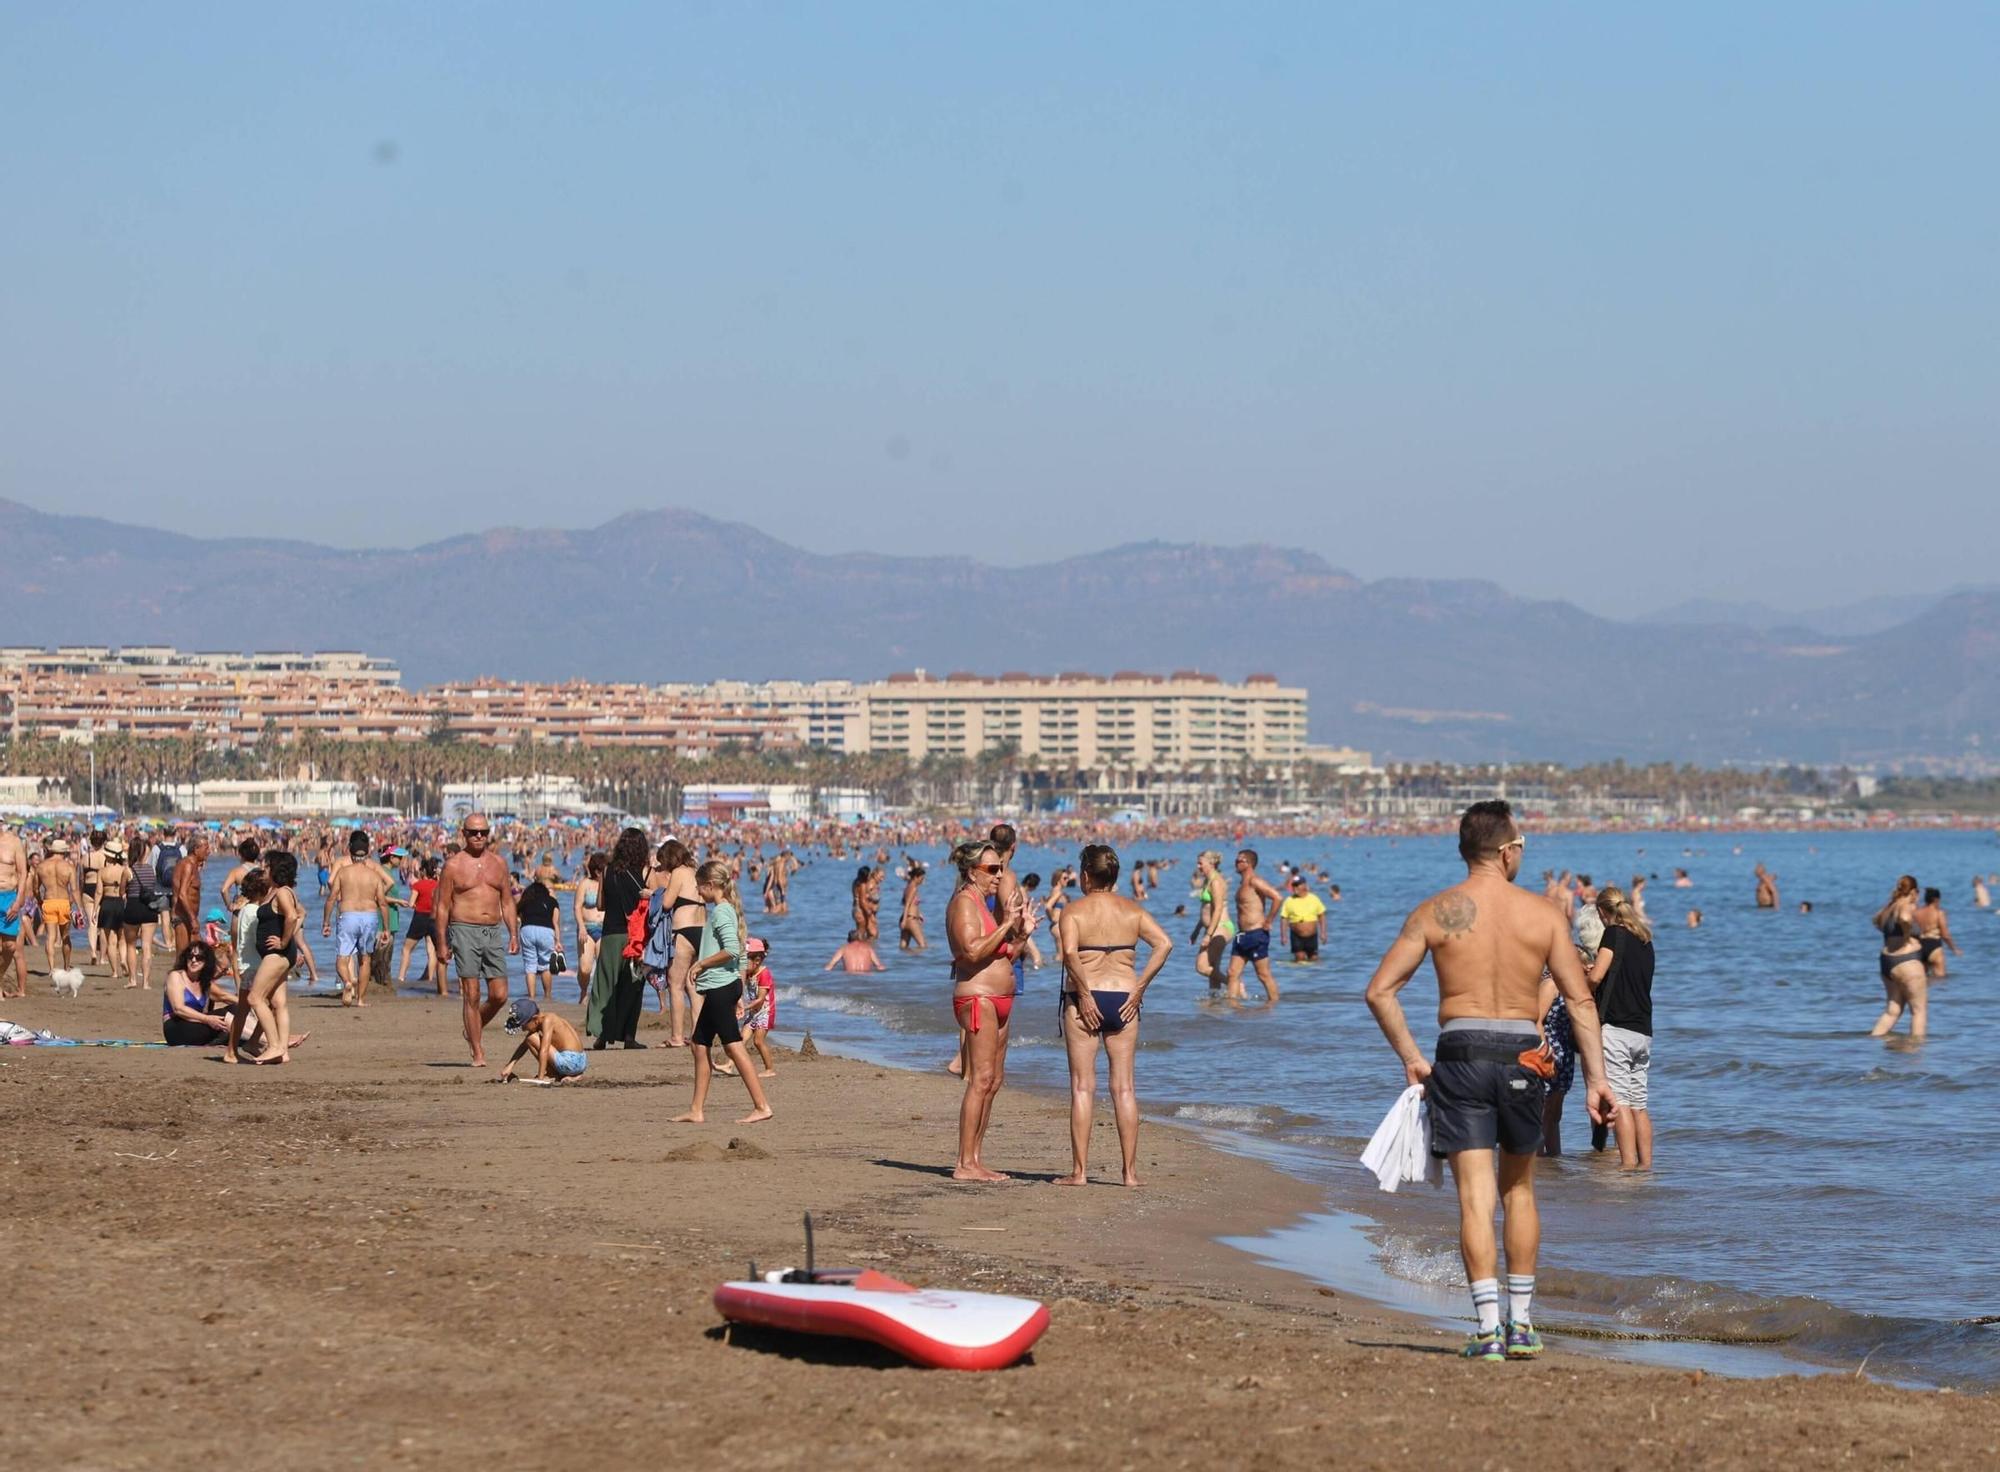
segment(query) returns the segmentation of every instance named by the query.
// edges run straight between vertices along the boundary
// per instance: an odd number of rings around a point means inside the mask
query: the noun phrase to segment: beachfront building
[[[575,777],[540,773],[532,776],[492,781],[442,784],[440,815],[455,825],[473,812],[512,816],[528,822],[545,822],[556,814],[583,814],[609,810],[588,801],[581,785]]]
[[[1262,674],[1235,685],[1200,672],[1036,675],[1018,671],[994,677],[961,672],[940,677],[918,670],[877,682],[819,681],[730,682],[664,687],[687,699],[718,701],[787,722],[798,744],[844,754],[899,753],[917,761],[1001,753],[1026,766],[1192,770],[1241,764],[1298,761],[1306,756],[1307,692]]]
[[[1032,767],[1190,771],[1298,761],[1306,745],[1307,691],[1280,685],[1274,676],[1254,675],[1237,685],[1191,670],[1164,676],[1125,671],[1106,677],[1079,673],[1039,676],[1016,672],[990,678],[962,672],[936,678],[919,669],[864,688],[866,751],[902,753],[913,760],[1001,753]]]
[[[197,673],[275,678],[296,677],[353,681],[385,686],[400,685],[400,671],[392,661],[354,651],[337,651],[308,654],[294,651],[226,652],[184,652],[170,646],[111,646],[79,645],[44,649],[33,646],[0,646],[0,674],[13,672],[45,675],[100,676],[146,680],[169,679],[177,674]]]
[[[874,821],[881,817],[882,805],[877,794],[854,788],[819,788],[794,784],[752,784],[734,785],[692,784],[682,788],[681,822],[692,824],[750,821],[789,824],[826,820],[849,822]]]
[[[256,780],[208,780],[195,783],[169,784],[159,790],[173,811],[184,815],[217,818],[353,817],[364,813],[358,784],[354,782],[276,778]]]
[[[555,684],[481,680],[441,685],[423,693],[436,719],[452,738],[508,749],[539,743],[569,746],[662,750],[697,759],[727,747],[758,751],[799,745],[792,721],[704,687],[656,686],[575,682]]]
[[[72,790],[66,779],[31,775],[0,775],[0,808],[14,808],[48,806],[65,807],[74,801]]]

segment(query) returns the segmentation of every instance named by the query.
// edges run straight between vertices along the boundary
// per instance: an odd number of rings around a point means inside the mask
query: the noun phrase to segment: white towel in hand
[[[1431,1127],[1422,1087],[1413,1085],[1404,1091],[1377,1129],[1361,1157],[1362,1164],[1377,1176],[1381,1190],[1394,1193],[1403,1182],[1425,1180],[1434,1186],[1442,1183],[1442,1162],[1431,1156]]]

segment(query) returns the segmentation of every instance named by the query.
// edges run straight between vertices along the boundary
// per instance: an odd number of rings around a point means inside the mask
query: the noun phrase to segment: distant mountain
[[[497,529],[406,550],[340,551],[292,541],[200,538],[42,512],[0,499],[0,552],[15,581],[0,610],[0,643],[168,643],[195,649],[360,649],[398,659],[413,685],[480,674],[537,679],[697,680],[720,677],[875,677],[911,667],[979,672],[1202,668],[1232,678],[1263,669],[1311,689],[1313,738],[1365,746],[1382,758],[1863,762],[1990,751],[2000,730],[2000,593],[1955,593],[1895,628],[1846,635],[1720,620],[1621,623],[1475,581],[1361,580],[1314,555],[1281,549],[1140,543],[1033,567],[999,568],[964,559],[810,554],[751,528],[680,509],[636,513],[584,531]]]
[[[1806,631],[1836,638],[1854,638],[1884,632],[1915,619],[1937,606],[1942,599],[1956,593],[1997,591],[1991,587],[1958,587],[1945,592],[1877,596],[1844,604],[1803,611],[1785,611],[1760,602],[1699,599],[1686,601],[1644,617],[1640,622],[1672,625],[1725,624],[1765,632],[1788,629]]]

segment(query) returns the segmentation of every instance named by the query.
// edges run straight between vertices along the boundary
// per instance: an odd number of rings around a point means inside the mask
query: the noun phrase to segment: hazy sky
[[[1365,576],[1490,574],[1511,588],[1629,614],[1697,594],[1807,605],[1992,576],[2000,435],[1999,11],[1983,6],[1560,6],[345,4],[0,6],[0,496],[187,529],[403,545],[496,523],[573,524],[670,503],[749,521],[801,545],[1037,560],[1136,539],[1290,542]]]

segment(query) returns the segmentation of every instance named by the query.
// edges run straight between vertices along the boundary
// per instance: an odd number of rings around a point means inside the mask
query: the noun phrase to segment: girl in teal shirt
[[[741,906],[733,871],[721,861],[711,860],[696,870],[697,891],[708,910],[691,975],[700,1009],[689,1042],[695,1065],[692,1108],[673,1122],[703,1123],[712,1070],[710,1044],[721,1041],[725,1054],[747,1086],[754,1109],[738,1123],[756,1123],[773,1117],[742,1038],[736,1007],[741,998],[746,949]]]

